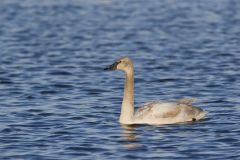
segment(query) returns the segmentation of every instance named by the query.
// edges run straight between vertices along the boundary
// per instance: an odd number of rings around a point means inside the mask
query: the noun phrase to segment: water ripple
[[[237,0],[203,1],[164,0],[160,1],[123,1],[105,0],[82,1],[68,0],[51,1],[45,0],[39,2],[32,0],[10,0],[0,2],[0,65],[0,153],[0,159],[126,159],[204,159],[239,159],[240,130],[239,119],[240,109],[239,92],[240,40],[239,36],[240,30],[240,4]],[[195,105],[201,107],[209,112],[207,119],[194,123],[187,123],[175,125],[151,126],[143,125],[121,126],[118,122],[122,97],[124,76],[121,72],[104,72],[103,68],[114,60],[126,55],[131,57],[135,64],[135,94],[136,104],[159,99],[177,99],[183,97],[193,97],[197,99]]]

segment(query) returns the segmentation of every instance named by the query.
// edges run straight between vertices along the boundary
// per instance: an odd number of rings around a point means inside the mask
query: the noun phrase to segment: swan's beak
[[[103,69],[106,70],[116,70],[117,68],[117,64],[118,66],[119,62],[117,62],[113,63],[113,64],[108,66],[105,68]]]

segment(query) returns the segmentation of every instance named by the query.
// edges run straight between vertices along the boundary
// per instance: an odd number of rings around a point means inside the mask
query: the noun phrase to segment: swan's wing
[[[193,102],[197,101],[196,100],[195,98],[184,98],[176,100],[177,103],[182,104],[190,105],[194,103]]]
[[[178,117],[179,120],[182,121],[189,121],[196,120],[200,119],[206,115],[206,112],[205,112],[200,108],[189,105],[185,103],[166,102],[160,101],[161,102],[157,101],[155,102],[146,103],[145,106],[143,106],[136,112],[135,117],[138,119],[146,119],[144,118],[151,119],[174,119]]]
[[[136,117],[141,118],[147,117],[162,118],[167,118],[176,117],[181,111],[180,107],[177,103],[169,102],[160,101],[156,101],[154,102],[145,103],[143,106],[142,105],[139,109],[135,114]]]
[[[172,118],[177,117],[178,114],[180,114],[181,110],[180,106],[178,104],[171,102],[167,102],[163,103],[159,104],[159,103],[154,105],[152,109],[152,116],[155,118]]]

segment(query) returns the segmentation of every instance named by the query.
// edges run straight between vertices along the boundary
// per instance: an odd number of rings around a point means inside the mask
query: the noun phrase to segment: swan
[[[146,103],[139,107],[138,111],[134,112],[134,67],[131,59],[127,57],[124,57],[117,60],[111,65],[107,66],[104,70],[121,70],[125,72],[125,81],[124,92],[119,121],[121,124],[125,124],[129,125],[134,124],[151,124],[149,125],[171,124],[184,122],[195,121],[205,118],[207,112],[200,108],[192,106],[194,99],[188,98],[179,99],[174,102],[170,101],[155,101]]]

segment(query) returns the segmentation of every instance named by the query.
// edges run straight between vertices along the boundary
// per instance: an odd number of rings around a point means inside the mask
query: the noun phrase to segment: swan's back
[[[195,121],[204,118],[206,114],[201,108],[195,107],[191,105],[192,101],[190,102],[191,101],[187,99],[183,99],[176,102],[167,102],[161,101],[151,102],[147,103],[140,107],[138,111],[135,113],[134,118],[135,123],[139,123],[158,124],[168,124],[184,122],[191,121]]]

